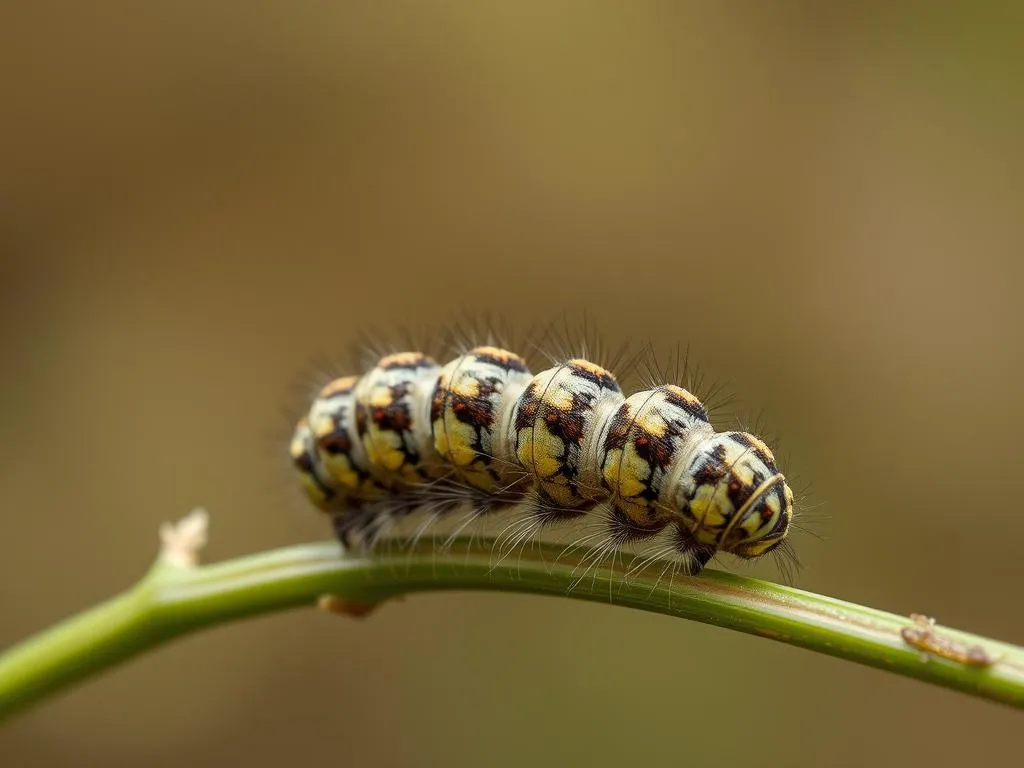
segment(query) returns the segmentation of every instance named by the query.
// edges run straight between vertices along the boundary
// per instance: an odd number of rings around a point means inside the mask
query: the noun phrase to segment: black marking
[[[675,532],[675,542],[678,553],[684,557],[684,575],[691,576],[697,576],[715,555],[715,549],[697,542],[689,531],[681,525],[677,525]]]
[[[524,429],[532,428],[536,420],[538,411],[541,404],[541,393],[538,393],[540,385],[536,377],[530,384],[520,398],[516,411],[515,428],[517,432]]]
[[[316,443],[318,449],[331,455],[350,455],[352,447],[352,442],[346,430],[342,429],[336,429],[331,432],[317,438]]]
[[[627,401],[620,405],[612,419],[602,447],[604,453],[617,449],[624,449],[633,421]]]
[[[529,369],[521,358],[511,353],[505,356],[499,356],[489,352],[482,352],[474,349],[471,354],[483,363],[489,364],[506,371],[521,373],[530,373]]]
[[[322,480],[316,472],[310,474],[311,479],[323,495],[323,503],[326,504],[335,500],[337,496],[337,491]]]
[[[728,432],[727,435],[729,439],[745,448],[762,462],[769,470],[771,474],[777,474],[778,470],[773,457],[766,453],[761,446],[755,443],[747,433],[739,432]]]
[[[398,355],[388,356],[379,361],[378,368],[384,371],[405,370],[419,370],[425,368],[432,368],[437,367],[436,362],[428,356],[417,353],[409,355],[400,352]]]
[[[772,538],[782,533],[787,529],[791,521],[792,513],[791,508],[787,503],[780,484],[774,487],[769,493],[764,495],[758,502],[758,506],[764,505],[769,495],[774,495],[779,499],[781,512],[778,515],[774,525],[767,535],[762,538]],[[771,510],[765,509],[762,516],[769,514]]]
[[[599,373],[593,369],[580,364],[574,361],[570,361],[566,365],[572,375],[592,383],[601,389],[613,392],[620,393],[621,389],[617,381],[611,373],[602,369]]]
[[[674,388],[666,387],[659,387],[659,390],[663,392],[666,400],[670,404],[681,409],[696,420],[706,423],[710,423],[708,414],[703,404],[696,399],[692,400],[686,398],[680,395]]]
[[[742,482],[737,476],[734,471],[731,471],[727,488],[727,495],[735,510],[739,510],[755,491],[768,478],[759,470],[754,469],[752,481],[750,484]]]
[[[698,455],[691,464],[690,473],[694,481],[694,493],[698,487],[706,485],[717,485],[725,476],[728,469],[724,461],[726,452],[725,446],[719,443],[710,451]]]

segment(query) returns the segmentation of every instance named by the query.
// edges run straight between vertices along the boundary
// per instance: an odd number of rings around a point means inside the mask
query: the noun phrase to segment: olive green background
[[[67,2],[7,3],[0,31],[0,548],[0,644],[10,643],[133,583],[155,555],[157,525],[202,504],[212,512],[211,560],[326,536],[327,527],[298,495],[284,458],[289,425],[323,360],[344,361],[358,332],[371,328],[394,340],[402,325],[429,334],[461,314],[507,316],[516,328],[587,312],[606,338],[682,345],[751,412],[761,411],[820,518],[796,542],[805,564],[798,586],[901,613],[925,612],[948,624],[1024,644],[1022,469],[1022,207],[1019,20],[978,4],[963,12],[882,4],[634,3]],[[48,702],[0,730],[3,766],[482,766],[1003,764],[1020,744],[1020,713],[820,655],[702,625],[576,601],[496,594],[419,595],[359,623],[301,610],[188,637]]]

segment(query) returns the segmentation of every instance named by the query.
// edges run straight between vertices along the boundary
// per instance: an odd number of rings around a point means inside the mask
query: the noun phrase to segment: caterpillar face
[[[770,449],[758,437],[742,432],[716,433],[700,446],[678,483],[675,506],[682,513],[683,523],[697,542],[745,558],[752,558],[765,553],[778,544],[787,536],[793,512],[793,494],[783,475],[779,472]]]
[[[605,547],[650,539],[667,530],[675,532],[672,547],[687,560],[686,572],[696,573],[717,551],[753,559],[778,547],[787,538],[793,513],[793,495],[769,448],[758,437],[742,432],[715,432],[705,408],[693,394],[675,385],[662,385],[625,397],[612,373],[584,359],[572,359],[534,375],[518,355],[496,347],[481,345],[442,366],[418,352],[405,352],[384,357],[367,374],[336,379],[321,391],[295,429],[290,454],[310,500],[334,516],[337,530],[348,536],[362,528],[378,536],[385,515],[427,507],[435,520],[467,500],[480,511],[504,508],[525,509],[539,521],[565,521],[591,516],[606,530]],[[540,530],[519,524],[518,531]]]

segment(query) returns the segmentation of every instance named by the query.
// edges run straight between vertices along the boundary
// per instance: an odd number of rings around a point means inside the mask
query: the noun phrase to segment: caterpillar
[[[678,571],[695,576],[719,551],[749,560],[771,553],[786,553],[793,514],[793,493],[770,448],[757,436],[741,431],[715,431],[703,402],[681,386],[664,383],[626,396],[612,372],[583,358],[568,359],[534,375],[520,355],[496,346],[476,346],[442,366],[420,351],[385,355],[364,375],[335,378],[317,394],[307,414],[296,423],[289,455],[310,501],[330,516],[344,546],[371,546],[389,536],[389,526],[416,511],[428,510],[427,525],[450,515],[459,507],[470,509],[457,530],[494,512],[515,508],[520,514],[504,531],[510,548],[555,525],[582,520],[596,524],[602,551],[613,551],[625,545],[668,537],[658,554],[674,555]]]

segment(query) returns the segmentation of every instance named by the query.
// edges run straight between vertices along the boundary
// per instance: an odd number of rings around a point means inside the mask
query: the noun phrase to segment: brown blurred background
[[[154,556],[157,524],[205,504],[214,516],[208,560],[326,536],[327,529],[298,496],[282,459],[296,384],[324,358],[342,360],[359,330],[436,329],[461,312],[507,315],[517,328],[586,310],[610,338],[690,345],[693,358],[766,421],[827,519],[796,540],[805,565],[798,586],[902,613],[927,612],[952,625],[1024,644],[1021,476],[1022,191],[1019,19],[978,4],[965,11],[902,12],[887,4],[647,3],[82,3],[8,2],[0,29],[0,430],[0,644],[8,644],[133,583]],[[46,703],[0,731],[0,761],[6,766],[352,765],[356,766],[875,765],[996,763],[1019,744],[1019,713],[783,645],[678,620],[573,601],[490,594],[421,595],[355,623],[308,611],[263,618],[187,638]]]

